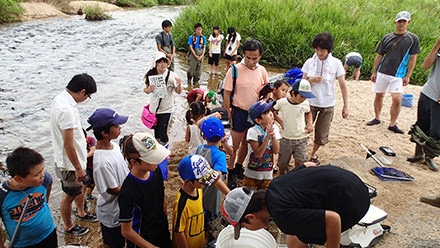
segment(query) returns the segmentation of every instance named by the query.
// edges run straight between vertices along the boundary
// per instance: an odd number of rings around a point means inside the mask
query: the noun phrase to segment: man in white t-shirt
[[[118,220],[119,216],[119,212],[118,197],[122,184],[129,172],[128,166],[117,144],[111,141],[117,139],[121,132],[120,125],[124,124],[128,120],[128,116],[120,116],[114,110],[106,108],[98,109],[89,117],[88,121],[91,125],[95,136],[97,140],[97,146],[94,155],[93,165],[94,165],[93,175],[97,189],[100,195],[97,202],[97,215],[101,225],[104,247],[107,248],[123,248],[125,245],[125,238],[122,236],[120,224]]]
[[[86,176],[85,172],[87,159],[86,140],[82,127],[78,110],[75,108],[76,104],[84,101],[97,91],[95,80],[89,75],[84,73],[76,75],[72,78],[63,92],[56,96],[51,105],[50,116],[50,126],[52,138],[52,144],[54,152],[56,171],[57,176],[61,179],[63,193],[60,206],[61,216],[64,223],[61,232],[74,235],[82,235],[88,232],[88,228],[81,227],[73,224],[71,217],[72,209],[72,202],[75,201],[79,218],[84,220],[93,221],[97,220],[93,214],[84,212],[84,195],[82,189],[82,182]]]
[[[315,124],[315,130],[314,145],[310,157],[310,161],[314,162],[319,164],[319,157],[315,154],[320,147],[328,143],[329,132],[334,113],[335,97],[334,80],[338,79],[343,101],[342,116],[345,119],[348,115],[348,97],[347,88],[345,80],[345,71],[340,60],[332,56],[331,52],[333,48],[333,44],[334,38],[329,32],[325,31],[315,36],[312,42],[312,47],[314,48],[315,54],[306,61],[302,69],[303,73],[303,78],[308,80],[311,83],[312,93],[317,97],[309,100],[313,117]]]

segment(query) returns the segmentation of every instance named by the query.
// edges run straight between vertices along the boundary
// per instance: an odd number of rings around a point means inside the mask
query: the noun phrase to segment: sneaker
[[[374,125],[380,124],[382,122],[378,119],[374,118],[374,119],[368,122],[367,121],[367,125],[371,126]]]
[[[389,126],[388,129],[389,130],[394,132],[395,133],[403,134],[404,132],[400,129],[396,126],[398,125],[393,125],[395,126]]]
[[[79,219],[91,222],[95,222],[98,221],[98,220],[95,214],[89,213],[85,213],[87,214],[83,217],[79,217],[81,216],[77,215],[77,219],[78,217]]]
[[[88,233],[89,229],[90,228],[83,227],[76,225],[75,226],[70,229],[71,230],[66,231],[63,229],[60,230],[61,233],[73,235],[78,236],[84,235],[84,234]]]

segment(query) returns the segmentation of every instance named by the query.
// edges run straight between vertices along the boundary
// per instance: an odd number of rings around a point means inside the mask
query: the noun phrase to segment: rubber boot
[[[235,172],[235,168],[233,169],[228,169],[228,180],[227,185],[230,190],[231,190],[237,187],[236,176]]]
[[[235,166],[235,167],[234,171],[237,178],[243,180],[244,178],[244,169],[242,164],[240,164],[236,163]]]
[[[416,162],[421,161],[424,157],[423,146],[420,145],[416,143],[415,152],[416,153],[412,156],[408,156],[407,159],[407,161],[412,162]]]
[[[425,163],[428,167],[430,169],[433,171],[438,171],[438,169],[439,169],[437,165],[434,161],[434,159],[429,157],[425,157]]]

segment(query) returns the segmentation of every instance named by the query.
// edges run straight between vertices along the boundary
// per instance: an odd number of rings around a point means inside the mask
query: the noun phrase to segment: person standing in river
[[[50,112],[50,129],[52,137],[52,146],[54,151],[55,163],[55,170],[57,175],[61,180],[62,191],[63,191],[60,207],[61,216],[63,220],[63,227],[60,232],[75,235],[82,235],[88,232],[88,228],[78,226],[73,224],[71,217],[72,211],[72,203],[75,202],[78,213],[77,216],[80,219],[94,222],[98,220],[95,215],[84,211],[84,194],[82,190],[82,182],[86,176],[85,172],[87,160],[86,140],[83,131],[78,111],[75,107],[78,103],[82,102],[91,97],[91,95],[97,91],[95,80],[90,75],[83,73],[74,76],[68,84],[65,90],[57,96],[52,102]]]
[[[411,21],[410,13],[406,11],[401,11],[396,16],[394,23],[396,27],[396,31],[388,34],[383,37],[376,49],[377,54],[374,61],[373,72],[371,76],[371,81],[374,82],[373,90],[376,94],[374,101],[375,118],[367,123],[368,126],[381,124],[380,116],[383,105],[383,100],[386,91],[389,85],[388,91],[391,93],[392,103],[390,110],[390,121],[387,129],[395,133],[403,134],[404,132],[397,127],[396,123],[401,107],[401,100],[403,91],[403,87],[409,84],[411,75],[416,63],[417,54],[420,53],[419,38],[414,34],[406,30]]]
[[[192,83],[195,84],[200,80],[203,61],[204,56],[206,47],[206,37],[202,35],[203,27],[201,23],[196,23],[194,26],[194,33],[189,38],[188,43],[189,47],[188,56],[188,69],[187,73],[188,85]]]
[[[162,23],[162,27],[163,31],[159,33],[156,37],[157,50],[163,52],[170,61],[170,64],[168,68],[169,70],[174,71],[174,62],[175,48],[172,34],[170,32],[172,27],[172,23],[168,20],[164,20]]]

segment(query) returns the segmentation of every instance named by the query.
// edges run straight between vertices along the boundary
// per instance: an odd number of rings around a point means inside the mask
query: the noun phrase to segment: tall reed
[[[219,25],[224,32],[228,26],[234,26],[243,39],[254,38],[261,41],[265,49],[263,61],[284,67],[301,67],[307,58],[311,57],[314,52],[310,45],[314,36],[323,31],[330,31],[335,38],[333,55],[344,61],[346,54],[352,51],[360,52],[365,60],[361,72],[361,78],[366,79],[371,75],[376,47],[385,34],[395,31],[394,18],[399,11],[406,10],[412,14],[412,21],[407,29],[420,37],[421,52],[418,56],[416,67],[411,78],[412,84],[423,84],[429,72],[422,69],[421,64],[440,34],[439,30],[440,22],[440,6],[435,0],[409,0],[405,1],[383,0],[354,0],[350,1],[340,0],[200,0],[186,8],[174,22],[173,33],[178,50],[188,50],[187,39],[193,32],[193,24],[200,21],[204,26],[203,34],[210,35],[213,25]]]
[[[17,0],[0,0],[0,23],[5,23],[17,21],[19,20],[21,15],[23,12],[23,8],[21,7],[19,3],[21,1]]]

